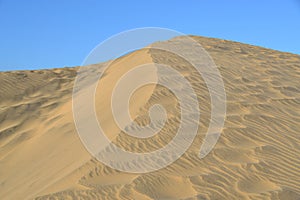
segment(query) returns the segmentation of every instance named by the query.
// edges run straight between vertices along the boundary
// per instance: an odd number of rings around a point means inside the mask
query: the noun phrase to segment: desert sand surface
[[[230,41],[193,36],[213,58],[223,78],[227,97],[227,114],[224,128],[215,148],[203,159],[198,158],[199,150],[209,124],[210,114],[210,99],[204,80],[185,60],[163,51],[147,49],[138,50],[115,60],[101,81],[103,88],[97,88],[96,96],[102,94],[103,99],[96,104],[96,114],[104,123],[108,136],[114,143],[127,150],[135,152],[152,151],[166,145],[171,139],[176,131],[180,113],[178,102],[170,91],[160,85],[149,85],[139,89],[132,98],[134,103],[130,104],[130,114],[138,124],[145,125],[149,123],[148,108],[158,103],[163,105],[167,111],[167,122],[159,134],[143,140],[132,138],[121,132],[112,119],[108,98],[113,86],[121,75],[135,66],[146,63],[161,63],[171,66],[185,76],[196,92],[200,104],[201,116],[198,133],[192,145],[184,155],[168,167],[149,173],[142,174],[121,172],[104,165],[89,154],[81,142],[75,127],[72,110],[72,95],[74,81],[79,67],[43,70],[0,72],[0,200],[45,199],[148,199],[212,199],[235,199],[244,200],[257,199],[300,200],[300,56],[297,55]],[[103,63],[94,65],[97,73],[103,69]],[[153,75],[154,70],[149,75]]]

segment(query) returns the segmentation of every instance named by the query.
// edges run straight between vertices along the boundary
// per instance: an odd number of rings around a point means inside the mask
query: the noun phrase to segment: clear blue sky
[[[153,0],[149,1],[135,0],[122,1],[80,0],[0,0],[0,71],[23,69],[30,69],[49,68],[80,65],[89,52],[99,43],[113,35],[126,30],[141,27],[165,27],[189,34],[220,38],[242,42],[279,50],[300,54],[300,0],[192,0],[188,1],[176,0]]]

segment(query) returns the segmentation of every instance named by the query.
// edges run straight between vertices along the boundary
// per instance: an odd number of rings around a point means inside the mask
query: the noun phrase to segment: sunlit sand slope
[[[73,119],[72,106],[72,95],[74,82],[78,68],[72,68],[32,71],[0,72],[0,199],[159,199],[263,199],[300,200],[300,192],[300,56],[235,42],[194,36],[193,38],[203,46],[215,61],[223,78],[227,96],[227,114],[224,129],[215,148],[203,159],[198,158],[199,150],[208,127],[211,109],[209,93],[202,78],[186,60],[167,52],[146,49],[134,52],[118,59],[110,66],[96,91],[96,113],[100,121],[105,122],[104,128],[108,136],[116,145],[133,152],[144,152],[156,150],[167,144],[175,136],[180,120],[180,105],[172,92],[160,85],[149,85],[136,91],[130,106],[130,114],[139,125],[149,124],[148,109],[153,105],[159,103],[165,107],[168,120],[159,134],[147,139],[136,139],[125,134],[118,128],[112,119],[109,97],[118,78],[135,66],[148,63],[159,63],[169,65],[184,75],[196,91],[201,112],[198,134],[192,145],[182,157],[166,168],[146,174],[135,174],[120,172],[104,165],[92,157],[83,146],[78,136]],[[104,64],[94,65],[95,73],[102,72]],[[152,71],[148,76],[155,76],[156,71]],[[170,78],[171,84],[180,84]],[[82,80],[89,84],[89,80]]]

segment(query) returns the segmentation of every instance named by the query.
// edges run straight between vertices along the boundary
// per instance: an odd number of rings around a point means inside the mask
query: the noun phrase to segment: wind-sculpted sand
[[[140,174],[121,172],[104,165],[89,154],[79,139],[73,119],[72,106],[72,96],[74,81],[79,67],[47,70],[0,72],[0,199],[92,199],[247,199],[265,199],[300,200],[300,56],[230,41],[193,36],[211,56],[218,67],[223,79],[227,98],[227,110],[226,121],[221,136],[213,150],[205,158],[199,159],[199,151],[209,125],[211,106],[209,93],[203,79],[187,61],[173,54],[160,50],[142,49],[118,58],[105,72],[96,91],[96,115],[104,125],[105,132],[115,145],[132,152],[150,152],[165,146],[173,138],[180,123],[180,105],[172,92],[160,85],[148,85],[137,90],[130,101],[130,115],[140,126],[149,124],[148,110],[152,105],[159,104],[163,105],[167,112],[167,120],[160,133],[150,138],[140,139],[134,138],[121,131],[113,120],[110,104],[110,94],[117,80],[125,73],[136,66],[148,63],[158,63],[170,66],[182,74],[191,84],[197,96],[201,113],[198,134],[190,148],[181,157],[168,167],[153,172]],[[100,73],[103,69],[104,63],[91,66],[92,73]],[[88,85],[98,80],[80,80]],[[147,75],[155,76],[155,70]],[[181,84],[171,79],[172,84]]]

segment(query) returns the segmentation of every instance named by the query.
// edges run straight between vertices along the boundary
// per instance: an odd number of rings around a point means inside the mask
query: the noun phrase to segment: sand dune
[[[113,120],[108,97],[112,90],[114,84],[125,72],[138,65],[148,63],[160,63],[171,66],[185,76],[192,85],[200,103],[201,117],[197,136],[192,145],[182,157],[166,168],[149,173],[141,174],[121,172],[106,166],[91,156],[82,144],[76,131],[72,110],[72,100],[73,84],[79,67],[47,70],[0,72],[0,199],[180,199],[263,199],[300,200],[300,192],[300,56],[230,41],[193,36],[211,55],[223,77],[227,96],[227,113],[225,125],[221,136],[215,148],[203,160],[198,157],[200,147],[209,124],[210,106],[209,94],[202,78],[188,62],[167,52],[145,49],[134,52],[115,60],[101,81],[102,87],[97,88],[96,94],[101,100],[97,101],[96,112],[98,118],[105,122],[105,130],[109,133],[108,137],[117,145],[129,151],[137,152],[152,151],[165,145],[174,137],[180,117],[180,106],[172,92],[160,85],[149,85],[138,90],[132,98],[134,103],[130,104],[130,114],[138,124],[145,125],[149,124],[148,109],[159,102],[166,108],[168,120],[159,134],[146,139],[135,139],[120,131]],[[103,63],[94,65],[95,73],[103,70]],[[90,85],[94,80],[80,80]]]

